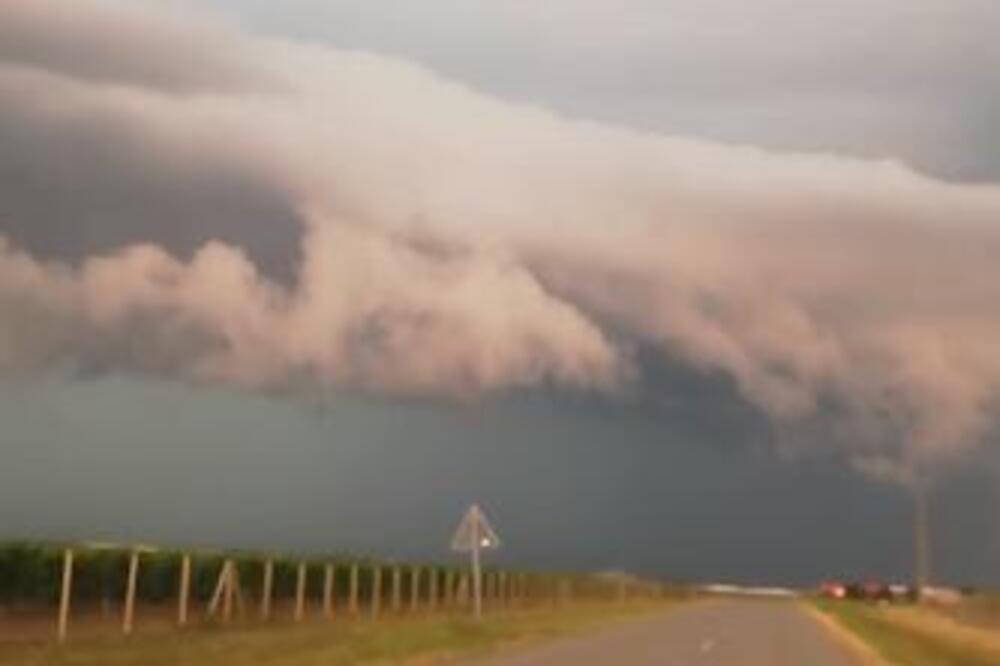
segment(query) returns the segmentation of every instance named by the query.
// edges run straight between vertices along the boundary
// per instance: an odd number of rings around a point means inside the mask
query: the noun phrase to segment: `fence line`
[[[291,619],[298,623],[311,616],[334,619],[340,606],[351,617],[359,617],[363,606],[372,620],[386,613],[453,612],[471,610],[471,579],[463,567],[388,563],[317,557],[293,559],[246,553],[201,553],[194,551],[159,551],[145,546],[111,547],[104,545],[80,544],[58,548],[44,545],[14,544],[0,547],[0,606],[27,601],[43,605],[57,595],[55,638],[61,643],[69,638],[74,605],[100,597],[107,607],[112,595],[121,599],[121,633],[127,636],[142,622],[140,602],[176,603],[176,626],[190,626],[194,611],[201,607],[200,617],[226,624],[236,619],[248,620],[248,609],[255,605],[258,622],[273,621],[275,599],[292,599]],[[490,569],[483,573],[483,601],[486,609],[495,610],[541,604],[560,606],[579,600],[623,602],[634,598],[663,596],[664,586],[621,575],[561,574]]]

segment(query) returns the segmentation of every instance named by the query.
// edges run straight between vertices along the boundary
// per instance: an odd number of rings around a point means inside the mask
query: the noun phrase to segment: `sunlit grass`
[[[635,602],[622,605],[611,603],[576,604],[564,608],[546,607],[498,612],[477,623],[464,615],[428,615],[368,620],[315,621],[297,625],[255,625],[223,629],[203,627],[189,631],[75,641],[63,646],[43,644],[0,647],[0,666],[219,666],[338,666],[352,664],[425,664],[450,656],[480,654],[511,643],[531,642],[588,629],[602,623],[664,609],[664,602]]]
[[[859,602],[840,602],[816,601],[818,608],[836,619],[840,624],[870,645],[887,663],[899,666],[997,666],[1000,662],[1000,642],[995,642],[992,636],[967,627],[962,627],[931,611],[915,608],[878,607]]]

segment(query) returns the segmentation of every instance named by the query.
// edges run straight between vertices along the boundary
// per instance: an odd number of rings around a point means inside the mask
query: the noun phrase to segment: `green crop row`
[[[412,577],[419,568],[418,597],[427,598],[433,588],[440,599],[446,587],[453,591],[465,568],[388,563],[338,557],[297,558],[245,552],[207,552],[100,546],[96,544],[71,545],[73,553],[72,604],[119,603],[125,595],[130,560],[134,552],[140,553],[135,597],[141,602],[154,603],[177,599],[179,592],[184,555],[191,557],[189,599],[203,603],[212,597],[225,561],[234,561],[243,595],[250,601],[259,600],[263,586],[265,561],[273,564],[272,599],[289,599],[296,596],[299,567],[304,561],[307,567],[306,595],[310,598],[321,598],[325,582],[325,566],[334,565],[334,597],[341,600],[349,595],[354,565],[358,568],[357,595],[359,600],[371,599],[375,584],[375,568],[382,570],[380,596],[387,599],[396,591],[404,604],[413,593]],[[54,604],[59,599],[66,545],[20,542],[0,544],[0,607],[27,607]],[[485,597],[511,595],[538,600],[576,598],[613,599],[625,594],[625,583],[605,577],[585,574],[505,572],[487,570],[483,581]],[[658,596],[673,595],[665,586],[631,579],[628,595]],[[398,570],[399,588],[394,587],[396,574],[389,569]],[[430,576],[436,576],[434,586],[430,582]]]
[[[59,595],[65,546],[20,542],[0,545],[0,605],[23,603],[54,602]],[[274,565],[273,594],[278,598],[294,596],[300,559],[249,553],[193,553],[190,594],[194,600],[207,600],[211,596],[224,561],[230,559],[236,563],[240,579],[251,595],[260,588],[265,561],[270,558]],[[120,598],[125,589],[131,548],[98,548],[82,546],[74,548],[73,591],[74,600],[95,602]],[[183,552],[166,550],[141,553],[137,582],[137,595],[140,600],[154,602],[176,598]],[[334,586],[338,596],[344,596],[350,584],[350,565],[360,564],[359,593],[362,597],[370,596],[372,584],[371,561],[340,558],[313,558],[305,560],[309,566],[307,592],[311,597],[320,594],[324,583],[322,566],[334,563]],[[440,577],[448,569],[441,567],[421,567],[422,586],[426,586],[431,570]],[[402,573],[404,589],[409,589],[412,568],[403,564]],[[389,588],[389,580],[383,577],[383,593]]]

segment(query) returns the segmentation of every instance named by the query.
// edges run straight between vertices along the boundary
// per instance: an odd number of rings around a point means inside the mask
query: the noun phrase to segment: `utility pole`
[[[915,600],[919,602],[923,599],[925,589],[929,583],[931,562],[930,557],[930,541],[926,485],[918,478],[914,483],[913,489],[914,497],[914,559],[913,584]]]

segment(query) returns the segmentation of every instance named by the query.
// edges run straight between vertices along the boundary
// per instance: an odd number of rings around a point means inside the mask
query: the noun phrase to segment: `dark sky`
[[[541,393],[464,406],[406,405],[341,398],[313,406],[210,390],[108,377],[89,381],[48,380],[4,385],[1,393],[5,481],[0,492],[0,521],[7,536],[73,537],[288,549],[292,551],[368,552],[387,557],[450,560],[446,547],[451,528],[467,504],[477,500],[486,507],[506,544],[495,561],[537,568],[627,569],[678,580],[727,580],[810,584],[825,576],[902,578],[910,567],[910,508],[905,490],[870,480],[832,458],[779,459],[760,424],[728,397],[690,403],[682,396],[655,413],[628,405],[608,406]],[[995,582],[1000,540],[995,521],[997,459],[984,457],[947,474],[933,490],[934,551],[938,575],[949,581]]]
[[[1000,146],[996,3],[875,0],[735,3],[631,0],[617,3],[555,1],[538,8],[433,0],[417,10],[391,2],[212,2],[212,15],[174,3],[11,0],[0,15],[0,538],[101,539],[446,560],[450,531],[470,502],[482,504],[505,542],[495,561],[529,568],[624,569],[674,580],[809,584],[826,577],[906,579],[911,567],[910,501],[898,478],[917,460],[930,475],[934,576],[951,582],[1000,584],[997,313]]]

